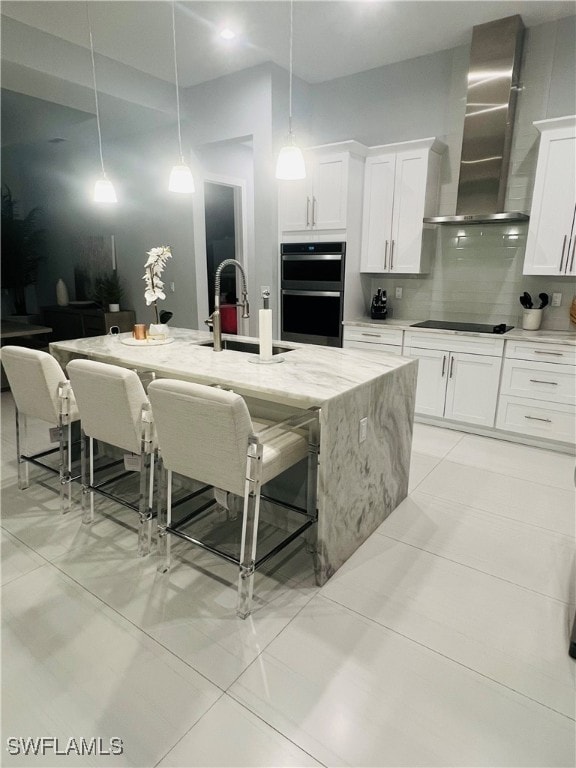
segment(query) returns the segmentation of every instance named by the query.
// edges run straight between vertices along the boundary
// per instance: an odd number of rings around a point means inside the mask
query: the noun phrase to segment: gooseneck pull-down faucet
[[[249,318],[249,306],[245,271],[241,263],[235,259],[225,259],[217,268],[215,275],[215,288],[214,311],[209,318],[205,320],[205,324],[212,327],[214,336],[213,347],[214,352],[222,351],[222,335],[220,305],[220,283],[221,273],[225,267],[234,265],[240,273],[242,282],[242,301],[235,305],[243,308],[242,318]]]

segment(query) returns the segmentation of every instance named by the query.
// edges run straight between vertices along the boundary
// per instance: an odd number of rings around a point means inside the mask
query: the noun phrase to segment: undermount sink
[[[222,339],[222,349],[225,350],[237,351],[252,354],[259,354],[259,342],[249,342],[232,339]],[[293,351],[292,348],[277,345],[273,345],[272,350],[273,355],[281,354],[287,352]],[[199,346],[213,347],[214,345],[213,341],[209,341],[205,342],[201,342]]]

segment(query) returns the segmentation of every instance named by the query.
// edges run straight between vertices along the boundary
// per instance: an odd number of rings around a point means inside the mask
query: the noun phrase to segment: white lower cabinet
[[[573,444],[576,438],[576,367],[574,363],[575,347],[571,345],[524,342],[507,342],[496,424],[497,429],[529,436]]]
[[[417,414],[453,420],[486,427],[494,427],[501,363],[501,358],[492,356],[442,350],[407,347],[404,354],[419,359],[419,367],[415,409]]]

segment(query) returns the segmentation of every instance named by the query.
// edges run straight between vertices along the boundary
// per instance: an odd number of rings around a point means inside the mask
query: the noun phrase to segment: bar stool
[[[16,444],[18,467],[18,487],[22,490],[29,487],[29,463],[59,474],[61,513],[69,512],[71,504],[72,457],[72,423],[79,419],[78,409],[69,383],[59,363],[49,353],[20,346],[8,345],[1,349],[1,358],[15,403],[16,433]],[[58,447],[27,455],[28,433],[27,417],[35,418],[57,427],[58,434]],[[59,460],[57,468],[43,462],[42,459],[59,451]]]
[[[153,509],[155,441],[149,402],[142,384],[136,372],[121,367],[89,360],[72,360],[67,368],[77,401],[82,427],[82,435],[88,438],[88,463],[86,459],[85,439],[82,443],[82,508],[84,512],[84,522],[88,524],[94,521],[94,492],[98,493],[139,513],[138,544],[138,555],[143,556],[150,553]],[[137,504],[106,490],[106,486],[131,474],[131,470],[122,472],[99,482],[94,483],[94,439],[133,454],[136,469],[140,470],[139,499]],[[121,459],[112,463],[107,468],[122,463]]]
[[[158,518],[158,550],[163,559],[157,570],[164,572],[170,568],[170,542],[168,534],[174,534],[239,565],[237,614],[243,619],[250,615],[255,570],[317,522],[316,497],[319,428],[318,411],[306,411],[281,423],[253,421],[244,400],[240,395],[214,387],[173,380],[155,380],[148,389],[157,435],[162,480]],[[178,525],[172,525],[172,472],[244,498],[239,559],[185,533]],[[257,559],[257,550],[261,492],[261,486],[307,457],[308,461],[306,510],[283,504],[305,516],[305,521],[270,552]]]

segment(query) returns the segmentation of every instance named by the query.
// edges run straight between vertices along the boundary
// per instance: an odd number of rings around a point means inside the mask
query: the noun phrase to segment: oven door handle
[[[343,257],[341,253],[322,254],[313,253],[309,254],[282,254],[282,260],[285,261],[295,262],[310,261],[342,261]]]
[[[340,297],[342,294],[338,291],[295,290],[282,290],[282,295],[297,296],[303,296],[326,297]]]

